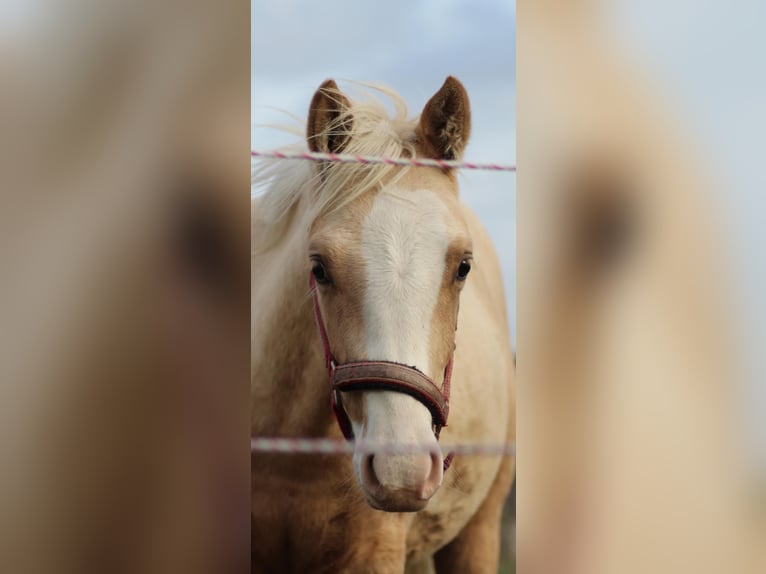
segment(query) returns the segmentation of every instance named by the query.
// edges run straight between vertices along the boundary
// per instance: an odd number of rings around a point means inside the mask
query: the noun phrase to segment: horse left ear
[[[461,158],[469,138],[471,123],[470,104],[467,92],[461,82],[450,75],[439,90],[427,103],[421,115],[419,128],[421,139],[427,155],[439,159],[452,160]]]

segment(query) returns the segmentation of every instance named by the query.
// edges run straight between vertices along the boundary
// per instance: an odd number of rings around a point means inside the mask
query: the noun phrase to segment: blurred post
[[[5,2],[0,35],[0,230],[2,344],[0,348],[0,559],[6,572],[230,572],[248,569],[249,527],[248,381],[249,377],[249,2],[156,1],[107,3],[83,0],[68,2]]]
[[[705,170],[683,126],[650,78],[624,61],[606,23],[605,1],[520,0],[518,4],[518,390],[517,555],[519,573],[603,573],[758,572],[758,539],[748,515],[752,507],[737,422],[740,412],[736,349],[719,228]]]

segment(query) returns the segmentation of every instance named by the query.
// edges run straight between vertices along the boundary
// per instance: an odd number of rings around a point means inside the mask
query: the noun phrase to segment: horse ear
[[[440,159],[451,160],[461,158],[470,134],[470,105],[468,95],[462,83],[450,75],[439,90],[427,103],[420,117],[420,134],[427,155]]]
[[[351,123],[350,102],[340,90],[334,80],[328,79],[323,82],[315,93],[310,105],[307,128],[307,141],[309,149],[314,152],[333,153],[339,153],[345,148],[350,138]]]

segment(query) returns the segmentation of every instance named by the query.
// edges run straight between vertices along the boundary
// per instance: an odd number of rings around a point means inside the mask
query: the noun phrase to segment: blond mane
[[[254,160],[252,171],[253,227],[258,228],[256,244],[259,251],[264,251],[274,246],[286,233],[293,209],[303,197],[309,197],[308,222],[341,208],[380,185],[390,174],[401,175],[407,168],[356,163],[346,164],[268,159]],[[368,84],[358,84],[367,89],[359,90],[364,99],[351,101],[351,106],[324,130],[324,136],[334,135],[340,129],[348,130],[350,119],[350,137],[343,153],[398,158],[416,156],[415,143],[415,129],[418,118],[409,118],[406,104],[400,95],[390,88]],[[283,128],[290,132],[303,135],[304,142],[280,149],[284,151],[306,151],[305,130]],[[391,116],[379,94],[384,96],[393,104],[394,112]]]

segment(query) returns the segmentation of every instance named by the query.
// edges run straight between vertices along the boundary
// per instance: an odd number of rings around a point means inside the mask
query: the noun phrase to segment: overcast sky
[[[418,115],[426,102],[439,88],[448,74],[456,76],[467,88],[472,104],[472,133],[465,160],[478,162],[515,163],[516,148],[515,127],[515,3],[505,0],[454,1],[450,0],[388,0],[384,3],[349,0],[325,0],[321,1],[252,2],[252,145],[255,150],[291,142],[294,138],[256,125],[288,123],[290,119],[272,108],[279,108],[305,118],[312,94],[325,78],[383,83],[397,90],[409,104],[411,115]],[[489,173],[463,171],[460,182],[462,197],[476,212],[493,238],[501,260],[512,336],[515,342],[515,318],[516,182],[514,173]]]

